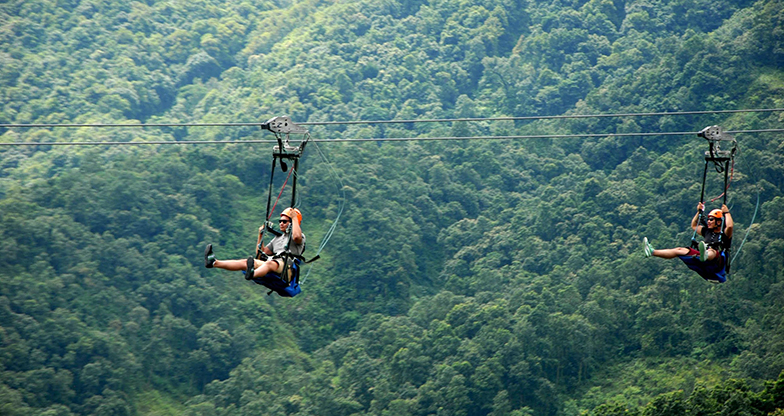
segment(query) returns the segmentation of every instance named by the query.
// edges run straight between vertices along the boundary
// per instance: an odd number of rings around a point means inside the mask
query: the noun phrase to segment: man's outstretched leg
[[[643,240],[644,249],[646,257],[650,257],[653,256],[667,259],[671,259],[680,256],[689,255],[689,249],[685,247],[681,247],[669,249],[654,249],[648,241],[647,236]]]

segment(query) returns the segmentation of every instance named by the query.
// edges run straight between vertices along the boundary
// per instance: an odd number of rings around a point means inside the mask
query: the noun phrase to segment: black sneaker
[[[254,257],[249,257],[247,261],[245,279],[248,280],[252,280],[255,269],[254,268],[255,264],[255,260]]]
[[[212,244],[208,244],[205,249],[204,257],[205,263],[205,267],[208,268],[213,268],[214,262],[216,261],[212,248]]]

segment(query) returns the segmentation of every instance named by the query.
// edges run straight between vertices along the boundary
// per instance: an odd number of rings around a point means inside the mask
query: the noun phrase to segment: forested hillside
[[[538,2],[519,0],[276,0],[217,1],[11,0],[0,4],[0,215],[0,415],[543,415],[784,415],[784,144],[784,3],[780,0],[607,0]],[[310,256],[336,220],[337,229],[294,299],[279,298],[233,272],[203,268],[204,246],[212,242],[220,259],[250,256],[266,205],[272,143],[156,144],[144,142],[272,139],[271,134],[253,126],[89,128],[7,128],[8,124],[77,124],[260,123],[281,114],[306,123],[313,139],[464,138],[468,140],[316,142],[307,146],[297,178]],[[641,242],[644,235],[658,248],[687,245],[692,235],[689,225],[699,199],[706,141],[690,133],[712,125],[739,132],[728,202],[735,222],[733,270],[726,284],[711,285],[678,261],[644,257]],[[721,195],[724,174],[709,170],[707,199]],[[319,124],[324,122],[459,119],[453,122]],[[60,146],[65,142],[134,142],[138,145]]]

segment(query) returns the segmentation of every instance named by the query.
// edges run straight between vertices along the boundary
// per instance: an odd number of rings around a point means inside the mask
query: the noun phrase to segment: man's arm
[[[291,224],[292,230],[291,237],[293,242],[297,244],[302,244],[303,237],[301,228],[299,222],[298,215],[293,215],[291,219]]]
[[[703,212],[704,208],[704,204],[700,201],[698,204],[698,210],[691,222],[691,228],[701,235],[702,233],[702,227],[699,223],[699,220],[701,212]]]
[[[256,249],[257,247],[256,254],[257,259],[259,257],[259,253],[260,251],[264,253],[269,256],[273,255],[273,254],[270,249],[266,246],[261,246],[262,242],[262,237],[265,226],[266,225],[262,225],[259,229],[258,240],[257,239]]]
[[[732,237],[734,226],[734,222],[732,218],[729,210],[725,203],[722,206],[723,215],[725,223],[725,227],[724,232],[729,238],[733,238]]]

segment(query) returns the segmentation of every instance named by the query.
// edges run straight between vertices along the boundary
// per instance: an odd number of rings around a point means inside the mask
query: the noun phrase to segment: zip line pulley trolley
[[[269,130],[275,134],[278,145],[273,148],[273,161],[271,166],[270,181],[270,191],[268,195],[267,210],[267,222],[271,214],[270,210],[272,194],[272,188],[276,162],[280,161],[281,170],[285,172],[289,169],[286,161],[290,161],[293,165],[290,175],[293,176],[292,183],[292,198],[290,206],[295,208],[296,200],[297,171],[299,164],[299,160],[310,137],[307,129],[296,124],[287,116],[279,116],[271,119],[264,123],[260,126],[262,130]],[[298,146],[292,146],[290,142],[290,134],[302,134],[304,137]]]

